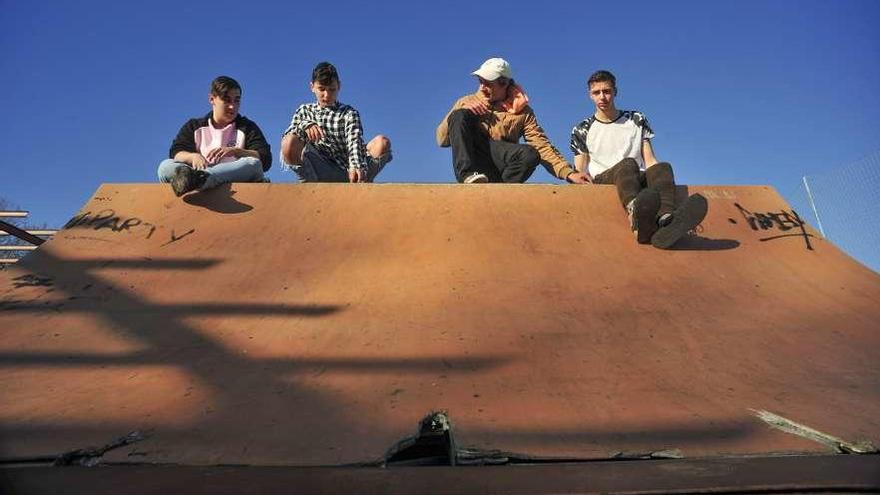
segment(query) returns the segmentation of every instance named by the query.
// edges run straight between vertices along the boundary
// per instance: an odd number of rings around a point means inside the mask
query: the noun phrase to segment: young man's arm
[[[574,156],[575,167],[578,172],[583,174],[586,179],[590,182],[592,182],[592,178],[588,172],[588,168],[590,161],[589,151],[586,142],[586,137],[580,126],[575,126],[572,130],[570,141],[570,150],[573,152]]]
[[[189,164],[195,169],[206,169],[209,164],[208,160],[199,153],[195,152],[190,152],[180,151],[171,158],[177,162]]]
[[[318,142],[323,136],[323,131],[317,123],[317,119],[312,115],[312,111],[306,103],[298,107],[294,113],[288,126],[282,134],[281,149],[280,159],[281,159],[282,168],[287,168],[301,164],[301,158],[300,154],[305,144],[309,142]]]
[[[649,167],[659,162],[658,161],[654,154],[653,148],[650,140],[645,138],[642,142],[642,147],[641,151],[643,160],[646,166]]]
[[[230,157],[237,158],[248,157],[260,159],[260,155],[256,151],[235,147],[218,147],[209,151],[205,157],[204,157],[210,165],[214,165],[220,162],[221,158]]]
[[[642,141],[641,154],[646,167],[649,167],[659,162],[655,156],[651,142],[651,140],[654,136],[654,133],[645,115],[642,112],[636,111],[633,114],[633,119],[636,125],[640,128]]]
[[[366,158],[364,155],[365,148],[363,138],[363,130],[358,111],[352,108],[346,113],[344,122],[345,124],[344,132],[349,161],[348,166],[349,182],[360,182],[366,180],[367,176],[366,163]]]
[[[310,135],[307,130],[314,127],[320,130],[317,120],[311,113],[310,108],[306,105],[300,105],[295,112],[288,127],[284,132],[282,136],[292,133],[298,137],[304,142],[312,140]]]
[[[584,174],[573,169],[560,153],[550,142],[543,130],[538,124],[534,114],[529,108],[526,112],[526,118],[523,130],[523,136],[527,143],[537,151],[540,157],[540,162],[551,166],[556,177],[565,180],[576,183],[587,183],[589,182]]]
[[[247,120],[247,129],[245,132],[245,140],[243,149],[239,149],[237,154],[238,158],[245,157],[259,158],[264,172],[270,170],[272,163],[272,159],[271,148],[261,130],[254,121]]]
[[[222,158],[230,157],[238,159],[246,157],[258,159],[261,163],[264,172],[269,170],[271,166],[271,153],[270,148],[258,126],[252,121],[241,116],[236,119],[236,125],[239,131],[244,132],[244,141],[241,147],[233,146],[223,146],[212,149],[203,157],[211,164],[218,164]]]
[[[197,169],[205,169],[208,165],[208,161],[198,152],[195,141],[195,130],[199,127],[200,119],[189,119],[180,129],[172,143],[169,152],[169,158],[179,162],[188,164]]]
[[[575,167],[578,172],[587,173],[590,160],[589,154],[579,154],[574,157]]]

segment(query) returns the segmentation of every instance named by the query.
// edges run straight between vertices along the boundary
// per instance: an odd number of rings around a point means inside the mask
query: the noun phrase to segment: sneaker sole
[[[671,247],[689,231],[693,229],[702,222],[706,215],[708,210],[708,204],[706,198],[699,194],[695,194],[687,198],[687,200],[673,213],[673,221],[668,226],[660,228],[656,232],[651,239],[651,244],[656,247],[662,249],[667,249]]]
[[[190,179],[186,175],[186,167],[180,166],[175,171],[174,176],[171,181],[171,185],[172,189],[177,197],[181,196],[187,192],[186,188]]]
[[[488,177],[483,176],[481,177],[476,177],[471,179],[470,177],[463,182],[465,184],[479,184],[488,183]]]
[[[649,188],[645,188],[639,193],[636,199],[633,215],[635,225],[637,233],[637,242],[640,244],[650,244],[652,237],[658,229],[656,221],[657,213],[660,207],[660,198],[659,194],[656,190]]]

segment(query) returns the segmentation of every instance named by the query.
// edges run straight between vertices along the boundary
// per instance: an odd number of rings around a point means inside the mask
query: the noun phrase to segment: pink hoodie
[[[521,112],[529,102],[528,96],[525,93],[521,86],[517,84],[513,84],[508,90],[508,96],[500,105],[502,109],[509,113],[517,114]]]
[[[195,134],[195,141],[197,148],[202,156],[206,156],[210,150],[220,147],[243,147],[244,143],[244,133],[238,131],[234,121],[221,129],[215,129],[213,119],[209,119],[209,126],[198,128]],[[233,161],[237,159],[233,156],[228,156],[221,159],[218,163]]]

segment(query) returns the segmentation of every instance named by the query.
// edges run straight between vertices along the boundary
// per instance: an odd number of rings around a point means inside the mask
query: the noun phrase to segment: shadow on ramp
[[[250,205],[240,202],[234,198],[235,192],[231,190],[231,184],[227,183],[208,191],[202,191],[193,193],[183,197],[183,201],[191,205],[201,207],[218,213],[227,214],[236,214],[245,213],[254,209]]]
[[[685,236],[674,245],[667,250],[677,251],[718,251],[734,249],[740,247],[740,242],[732,239],[714,239],[701,236]]]

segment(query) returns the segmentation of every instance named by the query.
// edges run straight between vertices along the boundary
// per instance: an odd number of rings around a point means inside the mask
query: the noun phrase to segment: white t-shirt
[[[593,115],[578,124],[572,129],[570,145],[571,151],[576,155],[587,154],[590,158],[588,170],[593,177],[611,168],[625,158],[634,158],[643,171],[646,167],[641,153],[643,141],[653,138],[654,134],[643,113],[636,111],[620,111],[617,119],[612,122],[604,122],[599,120]]]

